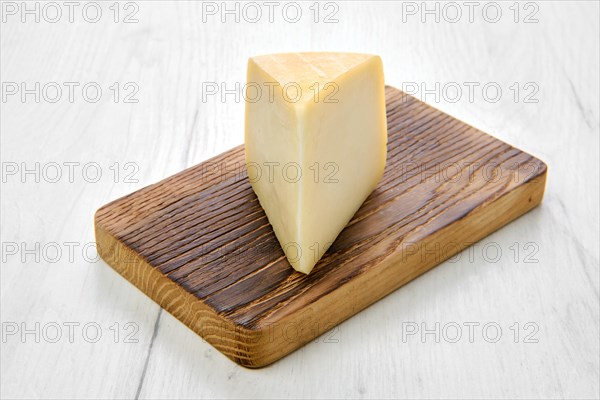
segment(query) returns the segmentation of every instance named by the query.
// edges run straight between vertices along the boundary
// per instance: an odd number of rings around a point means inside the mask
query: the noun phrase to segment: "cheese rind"
[[[254,90],[253,96],[246,95],[245,149],[248,174],[253,188],[292,267],[300,272],[309,273],[380,181],[385,166],[387,135],[383,71],[381,60],[377,56],[349,53],[292,53],[253,57],[248,64],[248,90]],[[256,88],[262,88],[262,93],[257,96]]]

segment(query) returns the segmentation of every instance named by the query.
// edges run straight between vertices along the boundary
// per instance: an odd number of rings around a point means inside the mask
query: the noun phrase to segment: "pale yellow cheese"
[[[298,271],[308,274],[348,223],[381,178],[385,167],[387,135],[383,67],[379,56],[348,53],[291,53],[259,56],[249,59],[246,92],[245,149],[249,180],[292,267]]]

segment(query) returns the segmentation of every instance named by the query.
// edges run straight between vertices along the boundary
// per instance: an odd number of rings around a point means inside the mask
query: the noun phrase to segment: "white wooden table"
[[[382,2],[276,3],[227,3],[228,14],[220,2],[123,2],[27,3],[2,1],[1,37],[2,266],[1,271],[1,398],[463,398],[598,398],[599,386],[599,7],[597,2],[461,3]],[[247,57],[258,54],[301,50],[357,51],[382,55],[387,83],[414,93],[429,103],[546,161],[550,169],[543,205],[392,294],[315,341],[265,369],[249,370],[235,365],[96,258],[92,215],[99,206],[233,147],[243,142],[243,99],[235,89],[244,85]]]

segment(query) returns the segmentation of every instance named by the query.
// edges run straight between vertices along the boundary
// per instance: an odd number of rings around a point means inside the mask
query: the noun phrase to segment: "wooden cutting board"
[[[389,138],[387,166],[382,180],[308,277],[294,271],[288,263],[246,176],[243,146],[239,146],[214,158],[103,206],[95,214],[95,231],[99,254],[117,271],[151,298],[232,360],[246,367],[261,367],[278,360],[453,255],[530,210],[541,202],[545,188],[546,166],[543,162],[391,87],[386,87]]]

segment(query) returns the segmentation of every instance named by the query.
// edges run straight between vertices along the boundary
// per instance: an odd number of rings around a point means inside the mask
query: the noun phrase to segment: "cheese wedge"
[[[378,56],[348,53],[288,53],[253,57],[249,59],[246,90],[245,149],[248,177],[291,266],[298,271],[308,274],[341,232],[381,179],[385,167],[387,135],[383,69],[381,60]]]

